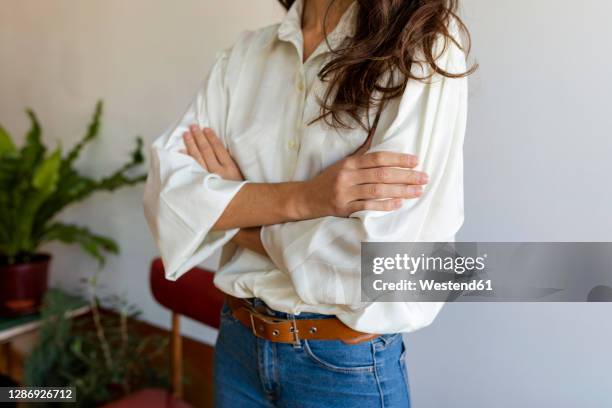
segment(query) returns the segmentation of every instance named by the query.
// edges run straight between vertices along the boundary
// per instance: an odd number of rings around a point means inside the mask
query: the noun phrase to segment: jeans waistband
[[[336,316],[314,313],[306,312],[294,315],[294,314],[277,311],[269,307],[262,299],[258,298],[248,298],[247,301],[257,310],[269,316],[278,318],[283,319],[291,319],[295,318],[296,320],[303,319],[328,319]]]

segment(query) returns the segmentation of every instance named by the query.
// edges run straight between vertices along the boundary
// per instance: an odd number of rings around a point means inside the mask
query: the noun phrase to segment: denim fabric
[[[325,408],[340,407],[344,408],[369,407],[405,408],[410,406],[407,373],[404,361],[404,346],[401,334],[388,334],[357,345],[348,345],[340,341],[328,340],[301,340],[299,344],[274,343],[254,336],[251,331],[232,316],[229,306],[225,305],[221,313],[221,325],[215,351],[215,401],[218,408],[242,407]],[[329,316],[303,313],[295,319],[321,319]],[[292,315],[268,310],[269,315],[282,318],[292,318]],[[257,307],[264,307],[263,302],[255,298],[252,303]]]

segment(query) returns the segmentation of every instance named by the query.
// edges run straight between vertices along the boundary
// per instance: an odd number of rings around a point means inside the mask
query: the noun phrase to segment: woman
[[[281,24],[243,34],[232,48],[220,53],[207,81],[179,123],[153,143],[150,172],[145,193],[145,213],[162,256],[168,279],[174,280],[223,247],[224,263],[215,278],[215,284],[228,295],[216,348],[216,404],[220,407],[265,406],[294,407],[408,407],[409,399],[402,334],[430,325],[442,305],[434,303],[360,303],[360,243],[364,241],[451,241],[463,222],[462,147],[466,121],[467,69],[461,38],[468,32],[455,14],[457,0],[282,0],[288,12]]]

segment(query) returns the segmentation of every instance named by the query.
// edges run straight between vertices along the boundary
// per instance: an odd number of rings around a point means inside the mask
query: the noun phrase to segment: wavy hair
[[[457,14],[459,0],[356,0],[359,5],[356,20],[355,34],[336,49],[332,50],[333,56],[322,68],[318,75],[321,80],[329,84],[321,105],[321,115],[313,121],[323,119],[332,127],[352,128],[346,115],[366,130],[370,127],[361,117],[373,107],[402,95],[410,80],[427,81],[437,74],[450,78],[461,78],[469,75],[477,69],[475,65],[460,73],[447,72],[436,62],[440,54],[435,55],[437,41],[444,40],[444,51],[452,41],[468,55],[472,44],[468,29]],[[386,72],[399,73],[400,81],[382,85],[380,80]],[[427,65],[429,74],[417,77],[412,70],[414,64]],[[454,38],[450,31],[451,23],[457,26],[461,40]],[[296,0],[278,0],[287,10]],[[336,0],[330,0],[330,5]]]

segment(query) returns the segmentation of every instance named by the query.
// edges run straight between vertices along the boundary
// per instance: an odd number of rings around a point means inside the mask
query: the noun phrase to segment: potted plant
[[[47,287],[47,275],[51,255],[38,252],[38,248],[46,242],[59,241],[69,244],[76,244],[103,264],[106,253],[118,253],[118,245],[111,239],[94,233],[83,227],[53,220],[66,206],[85,199],[97,191],[110,191],[142,182],[146,176],[142,174],[130,176],[131,171],[143,163],[142,140],[138,138],[136,147],[129,161],[107,177],[95,179],[82,175],[74,168],[74,164],[84,146],[96,138],[99,131],[103,105],[99,101],[84,138],[64,155],[59,147],[49,154],[41,139],[41,127],[33,110],[26,111],[32,124],[22,148],[17,148],[8,132],[0,126],[0,315],[20,315],[37,311]]]
[[[56,290],[50,290],[45,297],[41,311],[42,322],[36,344],[24,364],[24,385],[31,387],[74,387],[77,401],[64,404],[53,403],[48,406],[85,407],[98,407],[145,388],[169,388],[167,337],[147,331],[138,321],[141,311],[117,295],[98,296],[97,281],[95,277],[87,282],[91,312],[75,320],[69,316],[70,308],[66,303],[65,295]]]

